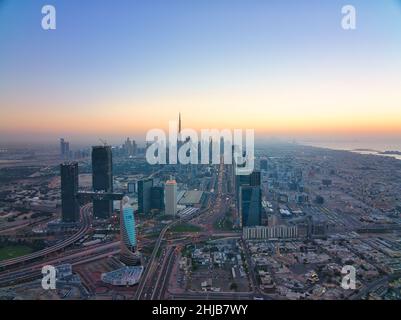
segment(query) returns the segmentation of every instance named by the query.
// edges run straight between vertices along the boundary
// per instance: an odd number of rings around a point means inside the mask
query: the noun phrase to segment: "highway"
[[[155,272],[156,266],[155,259],[160,248],[160,246],[168,229],[176,224],[181,223],[189,218],[185,217],[184,219],[180,219],[172,222],[165,226],[162,230],[157,240],[148,263],[143,274],[140,282],[135,296],[135,300],[142,300],[144,297],[144,290],[146,285],[150,278],[151,282],[152,281],[154,270]]]
[[[213,201],[209,201],[207,208],[199,211],[193,215],[182,218],[171,223],[164,227],[158,238],[144,273],[138,287],[135,297],[136,300],[149,299],[162,299],[167,288],[173,264],[175,260],[175,250],[168,248],[164,255],[161,257],[163,262],[157,262],[156,256],[159,251],[161,244],[168,229],[174,225],[186,221],[194,222],[194,220],[204,227],[206,227],[206,231],[203,233],[202,238],[209,238],[215,236],[213,225],[217,215],[221,215],[224,208],[227,204],[224,198],[223,187],[224,175],[225,169],[222,158],[221,161],[215,184],[217,184],[216,189],[216,197],[214,197]],[[238,236],[238,233],[228,232],[221,234],[228,236]],[[155,273],[159,272],[157,279]],[[181,244],[186,242],[184,239]]]
[[[151,300],[162,300],[164,296],[164,294],[168,287],[168,282],[176,256],[175,257],[176,254],[175,247],[169,247],[161,265],[161,267],[159,271],[159,275],[156,282],[153,292],[151,295]]]
[[[80,211],[81,213],[82,225],[78,232],[66,239],[52,246],[36,252],[26,255],[12,259],[6,260],[0,262],[0,270],[15,266],[40,258],[47,256],[51,254],[59,251],[69,246],[77,241],[85,235],[88,231],[90,227],[91,223],[91,204],[87,204],[82,207]]]
[[[49,259],[33,265],[14,271],[7,271],[0,273],[0,287],[8,286],[14,284],[36,279],[41,277],[41,270],[44,265],[52,265],[56,266],[62,264],[69,263],[73,265],[77,265],[104,258],[117,254],[120,250],[119,241],[117,241],[100,245],[72,254],[61,257]]]

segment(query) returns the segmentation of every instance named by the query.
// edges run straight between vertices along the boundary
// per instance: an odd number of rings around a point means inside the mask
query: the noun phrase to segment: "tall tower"
[[[70,154],[69,143],[67,140],[66,142],[64,138],[61,138],[60,141],[60,157],[65,160],[66,159],[68,159]]]
[[[240,186],[239,193],[239,213],[241,226],[244,227],[261,226],[261,215],[262,211],[261,200],[261,190],[260,186],[255,186],[246,185]]]
[[[177,212],[177,184],[175,180],[168,180],[165,185],[165,195],[166,199],[165,204],[165,214],[168,215],[173,215],[175,216]]]
[[[113,192],[113,185],[112,162],[112,152],[110,146],[94,146],[92,149],[92,167],[93,189],[94,191]],[[93,203],[94,216],[100,218],[106,219],[110,217],[112,212],[112,201],[108,200],[94,200]]]
[[[61,183],[61,190],[62,212],[62,222],[75,222],[79,221],[79,205],[77,197],[78,189],[78,165],[77,161],[72,163],[64,163],[60,165]]]
[[[65,152],[65,142],[64,138],[61,138],[60,141],[60,157],[63,158],[64,158]]]
[[[181,113],[179,113],[179,134],[181,134]]]
[[[151,190],[153,186],[153,179],[144,179],[146,180],[142,180],[138,181],[138,209],[140,213],[146,213],[144,214],[150,213],[151,209]]]
[[[165,206],[164,199],[164,188],[161,186],[155,186],[151,188],[151,208],[154,209],[160,210],[164,210]]]
[[[120,203],[120,247],[121,245],[120,260],[125,264],[131,266],[140,264],[140,255],[137,249],[136,227],[135,223],[134,212],[133,208],[129,205],[129,199],[126,195]]]
[[[242,227],[251,226],[256,226],[261,225],[262,200],[261,189],[261,175],[259,171],[254,171],[249,175],[237,175],[236,178],[236,187],[235,185],[237,210],[238,210],[240,219],[240,223]]]

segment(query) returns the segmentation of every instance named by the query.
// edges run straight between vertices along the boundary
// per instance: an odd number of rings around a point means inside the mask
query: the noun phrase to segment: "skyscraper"
[[[79,221],[79,205],[77,197],[78,187],[78,163],[75,162],[71,163],[65,163],[60,165],[61,183],[61,190],[62,212],[62,222],[75,222]]]
[[[147,180],[142,180],[138,181],[138,212],[146,214],[150,212],[151,208],[151,189],[153,186],[153,179],[145,179]]]
[[[261,173],[258,171],[254,171],[249,175],[236,175],[235,178],[235,193],[236,197],[237,209],[239,209],[240,201],[239,202],[240,191],[240,187],[243,186],[259,186],[260,188],[261,180]]]
[[[249,176],[249,185],[252,186],[260,186],[261,184],[261,172],[259,171],[253,171]]]
[[[151,188],[151,209],[156,209],[160,211],[165,209],[164,201],[164,188],[161,186],[155,186]]]
[[[112,162],[112,151],[110,146],[94,146],[92,149],[92,167],[93,189],[94,191],[113,192],[113,185]],[[100,218],[106,219],[110,217],[112,213],[112,201],[108,200],[94,200],[93,203],[94,216]]]
[[[181,128],[182,130],[181,125],[181,113],[179,113],[179,130],[178,131],[180,135],[181,133]]]
[[[120,245],[121,249],[120,256],[120,260],[127,265],[136,265],[140,264],[140,256],[137,250],[137,245],[136,228],[134,212],[133,208],[130,206],[128,197],[124,197],[121,202],[120,209]]]
[[[261,201],[261,191],[260,186],[240,186],[239,201],[240,205],[239,207],[239,211],[241,222],[241,226],[244,227],[257,226],[261,225],[261,214],[262,210]]]
[[[60,155],[61,159],[68,159],[70,155],[69,142],[65,141],[64,137],[63,139],[62,137],[60,140]]]
[[[124,148],[125,155],[128,157],[132,156],[133,155],[132,144],[132,143],[129,137],[128,137],[124,144],[123,148]]]
[[[175,180],[168,180],[165,185],[165,199],[166,197],[165,206],[165,214],[168,215],[173,215],[175,216],[177,212],[177,184]]]
[[[239,213],[240,220],[241,226],[254,226],[261,225],[261,214],[262,208],[261,203],[262,199],[261,194],[261,173],[258,171],[254,171],[249,175],[237,175],[235,184],[236,198],[237,209]]]
[[[133,140],[132,143],[132,152],[133,154],[131,155],[135,156],[137,153],[137,145],[135,140]]]
[[[60,141],[60,157],[63,158],[64,158],[65,150],[65,142],[64,138],[61,138]]]

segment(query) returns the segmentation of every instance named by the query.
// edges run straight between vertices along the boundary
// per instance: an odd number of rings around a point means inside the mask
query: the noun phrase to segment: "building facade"
[[[240,205],[239,210],[240,221],[242,227],[259,226],[261,225],[262,206],[261,203],[261,190],[260,186],[241,186],[240,188],[239,201]]]
[[[125,197],[121,202],[120,211],[120,247],[121,245],[120,259],[124,264],[129,265],[136,265],[140,264],[140,256],[137,250],[137,239],[135,219],[134,212],[133,208],[129,204],[129,197]]]
[[[77,197],[78,189],[79,185],[78,178],[78,163],[74,162],[70,163],[64,163],[60,165],[61,183],[61,191],[62,213],[62,222],[75,222],[79,221],[79,203]]]
[[[256,239],[254,240],[261,239],[295,239],[299,237],[298,228],[297,226],[284,226],[276,226],[266,227],[262,226],[254,227],[247,227],[243,228],[243,238],[249,240]]]
[[[155,209],[161,211],[165,209],[164,196],[165,198],[164,189],[162,186],[155,186],[151,188],[151,209]]]
[[[113,192],[113,184],[112,161],[112,151],[110,146],[96,146],[92,148],[92,169],[93,187],[93,191],[98,192]],[[94,216],[98,218],[106,219],[110,217],[112,213],[113,207],[112,201],[106,200],[93,200],[93,206]]]
[[[175,180],[168,180],[165,185],[165,210],[165,214],[175,216],[177,212],[177,184]]]
[[[147,180],[142,180],[138,181],[138,212],[148,214],[146,213],[150,213],[151,209],[151,190],[153,186],[153,179],[145,179]]]

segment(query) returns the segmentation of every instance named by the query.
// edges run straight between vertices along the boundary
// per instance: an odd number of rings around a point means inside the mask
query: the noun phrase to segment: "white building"
[[[293,239],[298,238],[298,226],[284,226],[275,226],[265,227],[261,226],[253,227],[249,227],[243,228],[243,238],[246,239]]]
[[[177,212],[177,184],[175,180],[168,180],[165,185],[165,213],[168,215],[173,215],[175,216]]]

